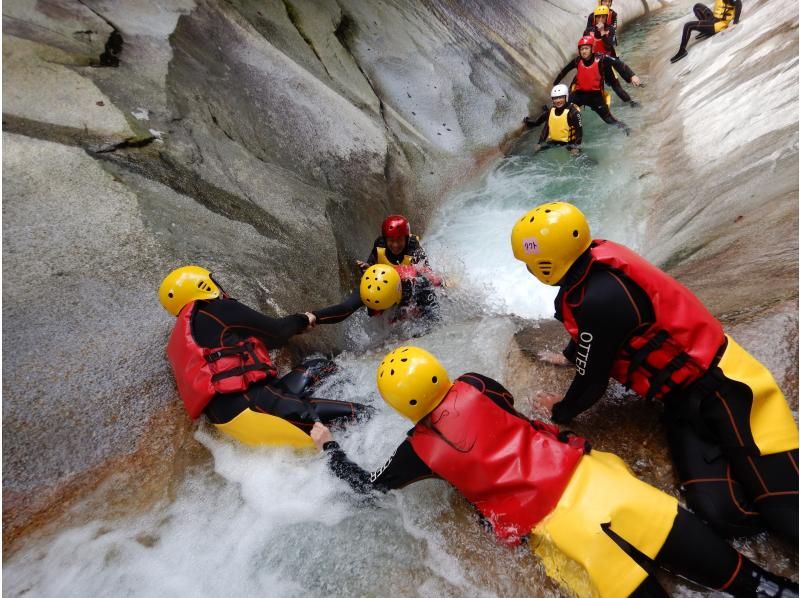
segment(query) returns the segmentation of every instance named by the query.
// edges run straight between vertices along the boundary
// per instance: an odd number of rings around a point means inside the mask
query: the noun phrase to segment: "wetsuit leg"
[[[415,289],[414,300],[418,309],[420,310],[420,315],[428,321],[435,322],[440,320],[440,311],[438,299],[434,286],[426,279],[419,282]]]
[[[743,383],[725,378],[720,387],[706,396],[700,405],[701,413],[707,426],[720,438],[720,445],[730,463],[733,476],[743,485],[765,524],[776,534],[795,545],[798,541],[798,449],[764,456],[760,455],[750,427],[750,414],[753,404],[753,393],[750,387]]]
[[[655,559],[655,563],[671,572],[712,589],[724,591],[736,596],[796,596],[797,584],[770,573],[748,560],[730,546],[694,515],[680,507],[673,526]],[[774,593],[765,591],[766,586],[773,586]]]
[[[630,596],[630,598],[666,598],[669,596],[665,590],[661,586],[656,579],[649,575],[634,591]]]
[[[612,68],[608,68],[605,73],[605,81],[614,91],[619,98],[624,102],[628,103],[631,101],[631,97],[622,87],[620,81],[613,72]]]
[[[363,421],[371,417],[374,412],[374,408],[368,405],[352,402],[314,398],[308,400],[312,406],[317,416],[322,423],[326,424],[351,420],[358,420]]]
[[[724,536],[747,536],[763,531],[762,522],[748,499],[745,489],[732,475],[730,465],[721,448],[710,437],[711,433],[703,429],[697,409],[700,398],[690,393],[666,399],[664,417],[669,445],[675,467],[685,494],[686,501],[690,508]]]
[[[337,370],[335,362],[322,358],[306,359],[277,382],[276,386],[284,391],[297,396],[301,396],[309,394],[318,383],[325,377],[331,374]]]

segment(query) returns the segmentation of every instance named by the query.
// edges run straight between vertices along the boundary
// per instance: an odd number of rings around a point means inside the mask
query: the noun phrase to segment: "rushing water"
[[[279,449],[250,449],[233,443],[202,423],[195,434],[213,458],[191,469],[172,500],[166,500],[145,514],[114,521],[99,520],[32,542],[4,563],[3,596],[259,596],[538,596],[562,594],[526,550],[511,551],[493,542],[464,501],[442,481],[425,481],[373,501],[358,500],[344,484],[330,475],[320,455]],[[403,439],[409,424],[377,399],[373,373],[383,353],[409,338],[438,355],[452,375],[474,370],[505,380],[505,359],[517,326],[509,314],[530,318],[551,316],[554,291],[537,283],[512,256],[508,238],[515,219],[539,202],[557,199],[573,201],[587,213],[595,236],[612,238],[637,248],[643,212],[639,166],[624,147],[630,142],[618,129],[607,126],[589,110],[584,112],[586,159],[574,160],[561,148],[532,157],[525,152],[538,136],[538,129],[521,140],[513,154],[499,161],[483,178],[450,199],[436,215],[423,242],[435,267],[444,272],[449,282],[443,309],[444,323],[430,332],[405,324],[393,328],[359,314],[347,321],[350,348],[337,358],[341,370],[323,383],[317,395],[372,403],[378,410],[372,421],[335,433],[347,452],[365,468],[378,468]],[[615,112],[637,131],[641,118],[636,111],[615,101]],[[643,35],[644,26],[624,33],[628,45]]]

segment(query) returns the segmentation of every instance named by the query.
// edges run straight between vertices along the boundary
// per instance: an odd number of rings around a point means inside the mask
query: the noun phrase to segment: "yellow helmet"
[[[400,276],[393,266],[381,264],[377,264],[368,268],[362,276],[360,284],[360,296],[364,304],[371,309],[378,311],[383,311],[399,303],[402,298],[402,288]]]
[[[517,221],[512,230],[511,241],[514,257],[527,265],[529,271],[542,282],[549,285],[557,285],[575,261],[589,246],[592,240],[588,223],[585,216],[577,207],[565,202],[551,202],[539,206],[528,212]]]
[[[607,6],[600,5],[595,8],[594,13],[594,17],[602,15],[608,16],[610,13],[609,7]]]
[[[421,348],[410,346],[402,346],[389,353],[380,364],[376,373],[378,389],[383,399],[399,413],[416,423],[434,409],[441,401],[452,385],[445,369],[433,355]]]
[[[195,300],[218,298],[221,294],[221,290],[211,277],[210,271],[199,266],[192,265],[177,268],[165,277],[159,288],[159,299],[163,307],[171,314],[176,316],[185,305]]]

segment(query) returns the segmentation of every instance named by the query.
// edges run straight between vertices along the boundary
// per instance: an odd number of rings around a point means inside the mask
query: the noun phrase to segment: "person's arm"
[[[617,72],[621,75],[626,82],[631,83],[638,87],[641,83],[639,79],[628,65],[625,64],[621,59],[607,55],[601,55],[601,62],[605,65],[615,68]]]
[[[263,314],[233,299],[217,299],[212,301],[205,302],[198,309],[197,317],[208,317],[222,324],[222,334],[227,330],[241,329],[259,337],[271,348],[276,348],[286,344],[291,337],[305,331],[310,323],[310,319],[305,314],[294,314],[280,318],[274,318]]]
[[[566,75],[570,71],[576,68],[577,63],[575,58],[573,59],[561,70],[554,80],[553,85],[557,85]]]
[[[363,494],[375,491],[382,492],[403,487],[415,481],[436,476],[432,470],[416,455],[408,439],[401,443],[383,466],[373,472],[368,472],[349,459],[344,451],[333,438],[328,428],[318,422],[312,429],[311,436],[316,446],[327,454],[329,467],[335,475],[349,484],[354,491]]]
[[[616,29],[612,26],[607,26],[607,33],[605,43],[610,47],[616,46],[617,42]]]
[[[631,291],[619,275],[610,271],[605,270],[591,273],[582,304],[573,310],[578,329],[578,337],[572,357],[575,364],[576,373],[570,386],[563,399],[552,406],[552,421],[561,424],[566,423],[596,403],[605,393],[614,359],[625,341],[635,329],[643,323],[643,317],[652,307],[639,305],[646,300],[640,298],[638,303],[633,297],[643,293],[638,289]]]
[[[572,142],[567,146],[571,149],[578,149],[582,142],[582,123],[580,110],[575,105],[570,105],[567,119],[570,127]]]
[[[344,301],[338,304],[316,310],[312,312],[316,319],[316,324],[336,324],[341,322],[349,317],[356,311],[364,305],[360,296],[360,291],[357,287]]]
[[[539,146],[540,145],[544,144],[547,140],[549,136],[549,123],[547,120],[542,128],[538,142]]]

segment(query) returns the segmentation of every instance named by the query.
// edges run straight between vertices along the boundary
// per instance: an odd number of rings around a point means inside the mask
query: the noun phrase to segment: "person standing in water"
[[[553,87],[551,93],[552,107],[545,107],[545,111],[535,120],[527,116],[522,120],[527,127],[533,127],[544,124],[538,143],[534,148],[533,153],[554,147],[565,146],[572,156],[580,155],[580,146],[582,142],[582,125],[580,108],[568,102],[569,91],[566,85],[560,84]]]
[[[603,54],[595,54],[593,49],[595,41],[593,36],[582,36],[578,42],[578,57],[567,64],[554,79],[555,86],[573,69],[577,70],[574,87],[569,101],[578,106],[588,106],[608,124],[614,125],[622,129],[626,134],[630,134],[630,128],[623,122],[616,119],[611,113],[604,92],[604,68],[613,67],[627,81],[638,87],[642,83],[639,79],[627,65],[619,59]]]
[[[370,474],[350,460],[325,426],[317,423],[310,433],[317,447],[327,453],[330,470],[358,492],[386,491],[429,478],[441,478],[455,487],[475,508],[500,541],[513,547],[530,538],[533,551],[542,558],[547,572],[577,593],[583,589],[575,578],[565,575],[567,558],[583,567],[600,598],[667,596],[651,573],[659,567],[703,585],[741,597],[797,597],[797,584],[769,573],[733,549],[690,512],[680,507],[676,499],[637,479],[618,456],[593,449],[586,440],[551,424],[526,418],[514,409],[514,398],[498,381],[477,373],[465,373],[452,382],[445,368],[431,353],[418,347],[402,346],[387,354],[375,372],[379,393],[390,406],[414,423],[406,438],[382,467]]]
[[[575,376],[566,394],[539,393],[538,402],[552,410],[552,421],[564,425],[602,399],[611,377],[644,398],[663,400],[667,436],[673,459],[690,508],[723,534],[733,536],[751,535],[766,528],[795,545],[798,541],[798,430],[787,401],[769,371],[725,333],[721,325],[691,291],[629,249],[607,240],[592,239],[587,219],[577,207],[565,202],[548,202],[519,217],[510,235],[513,253],[541,283],[560,287],[555,302],[555,317],[562,322],[572,339],[563,354],[575,366]]]

